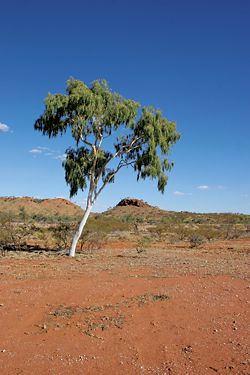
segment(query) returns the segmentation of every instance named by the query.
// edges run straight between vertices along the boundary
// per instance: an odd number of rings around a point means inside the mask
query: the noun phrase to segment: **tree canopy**
[[[93,202],[105,186],[114,181],[116,173],[123,167],[132,165],[137,175],[137,179],[149,177],[158,181],[158,189],[163,193],[167,183],[167,172],[172,168],[173,164],[168,158],[170,147],[178,140],[180,136],[176,129],[175,123],[164,118],[161,112],[151,107],[143,107],[136,101],[124,98],[111,90],[105,80],[94,81],[89,87],[81,81],[74,79],[68,79],[66,94],[48,94],[45,103],[45,111],[35,123],[35,129],[50,137],[55,137],[64,134],[69,128],[76,143],[76,148],[70,148],[66,150],[66,159],[63,164],[65,169],[65,178],[70,187],[70,197],[74,196],[79,189],[84,190],[89,182],[92,193]],[[112,136],[113,147],[105,147],[105,140]]]

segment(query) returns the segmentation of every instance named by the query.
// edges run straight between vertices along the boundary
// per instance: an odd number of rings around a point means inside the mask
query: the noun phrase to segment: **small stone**
[[[182,349],[185,353],[192,353],[193,350],[191,346],[189,345],[185,347]]]
[[[218,369],[214,367],[210,366],[209,367],[210,369],[216,372],[218,372]]]

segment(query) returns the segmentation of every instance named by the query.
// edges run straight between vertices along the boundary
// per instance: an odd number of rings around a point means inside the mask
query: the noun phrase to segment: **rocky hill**
[[[117,207],[121,207],[125,206],[140,207],[144,208],[147,207],[151,207],[150,205],[142,200],[137,199],[133,198],[124,198],[126,199],[122,199],[117,205]]]
[[[153,224],[160,223],[185,224],[211,224],[215,225],[216,223],[221,224],[245,224],[250,225],[250,215],[230,213],[199,213],[183,211],[179,212],[163,210],[157,207],[152,206],[142,200],[133,198],[124,198],[116,206],[101,214],[105,217],[111,217],[119,219],[123,221],[137,220]]]

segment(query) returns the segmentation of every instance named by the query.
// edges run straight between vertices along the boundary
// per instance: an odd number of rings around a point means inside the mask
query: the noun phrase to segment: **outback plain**
[[[250,233],[250,216],[241,214],[201,214],[165,211],[139,200],[127,198],[105,212],[91,214],[78,247],[76,258],[67,257],[67,253],[74,230],[82,215],[81,208],[64,199],[39,200],[27,197],[23,198],[0,198],[0,240],[1,245],[0,268],[0,362],[1,374],[132,374],[195,374],[250,374],[249,336],[250,281],[249,274]]]

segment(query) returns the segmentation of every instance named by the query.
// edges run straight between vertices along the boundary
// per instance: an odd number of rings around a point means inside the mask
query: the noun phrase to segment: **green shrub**
[[[122,217],[122,222],[127,223],[133,223],[136,221],[136,217],[134,217],[134,216],[130,214]]]
[[[28,215],[24,206],[23,206],[19,208],[19,217],[21,221],[26,222],[27,218],[28,220]]]

